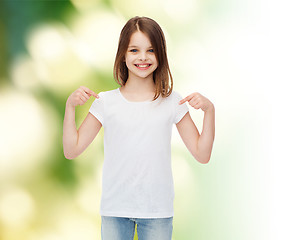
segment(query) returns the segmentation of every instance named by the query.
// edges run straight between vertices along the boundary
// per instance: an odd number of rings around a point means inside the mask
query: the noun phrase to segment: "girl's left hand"
[[[188,101],[188,102],[192,107],[196,109],[200,109],[205,112],[209,110],[214,108],[214,106],[212,102],[208,99],[199,93],[198,92],[194,92],[196,93],[193,93],[188,96],[180,101],[179,102],[180,105]]]

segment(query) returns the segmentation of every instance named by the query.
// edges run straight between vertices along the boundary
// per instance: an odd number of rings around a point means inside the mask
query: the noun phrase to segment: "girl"
[[[81,154],[94,139],[103,125],[104,129],[104,159],[102,181],[102,193],[100,211],[102,223],[101,228],[102,240],[128,240],[133,239],[136,225],[139,239],[150,240],[170,240],[172,236],[173,206],[174,194],[171,164],[171,139],[172,127],[175,122],[179,133],[187,148],[199,163],[207,163],[210,158],[214,137],[215,128],[214,123],[214,105],[206,98],[198,93],[193,93],[183,99],[178,92],[173,91],[173,82],[167,59],[165,37],[159,25],[152,19],[145,17],[134,17],[127,22],[121,32],[114,67],[114,79],[122,87],[97,94],[83,85],[67,98],[63,129],[63,142],[64,154],[67,159],[72,159]],[[91,106],[88,114],[77,131],[75,123],[75,106],[84,104],[91,96],[96,97]],[[203,129],[200,135],[190,116],[188,108],[186,102],[196,109],[202,109],[204,113]]]

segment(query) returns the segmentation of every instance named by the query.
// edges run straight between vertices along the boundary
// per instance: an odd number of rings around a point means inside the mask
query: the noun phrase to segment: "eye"
[[[131,49],[130,52],[137,52],[137,49]]]
[[[151,52],[154,52],[154,50],[152,49],[148,50]]]

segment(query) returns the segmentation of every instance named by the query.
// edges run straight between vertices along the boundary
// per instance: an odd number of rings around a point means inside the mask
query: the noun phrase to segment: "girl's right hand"
[[[86,103],[86,102],[90,97],[91,96],[95,96],[93,97],[99,98],[99,95],[94,92],[86,87],[85,86],[81,86],[69,96],[67,100],[67,104],[71,106],[76,107],[78,105],[82,105]]]

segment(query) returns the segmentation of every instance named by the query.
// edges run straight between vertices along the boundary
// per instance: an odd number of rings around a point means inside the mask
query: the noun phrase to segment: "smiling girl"
[[[63,129],[63,145],[65,158],[73,159],[82,153],[97,135],[102,126],[104,127],[104,157],[102,181],[102,193],[100,209],[102,223],[101,228],[101,235],[103,240],[130,240],[134,238],[135,225],[137,225],[138,238],[146,240],[170,240],[172,236],[174,209],[173,211],[174,189],[171,165],[171,139],[173,123],[175,124],[184,143],[191,154],[201,163],[209,163],[215,134],[215,111],[214,106],[210,100],[198,93],[192,93],[183,99],[178,92],[173,91],[173,81],[167,60],[165,37],[159,25],[152,19],[145,17],[134,17],[127,22],[121,32],[114,67],[114,78],[121,87],[97,94],[85,86],[79,88],[67,98]],[[84,104],[91,96],[96,97],[91,106],[88,114],[77,131],[75,123],[75,106]],[[200,135],[190,116],[188,107],[185,102],[194,108],[204,111],[203,129]]]

